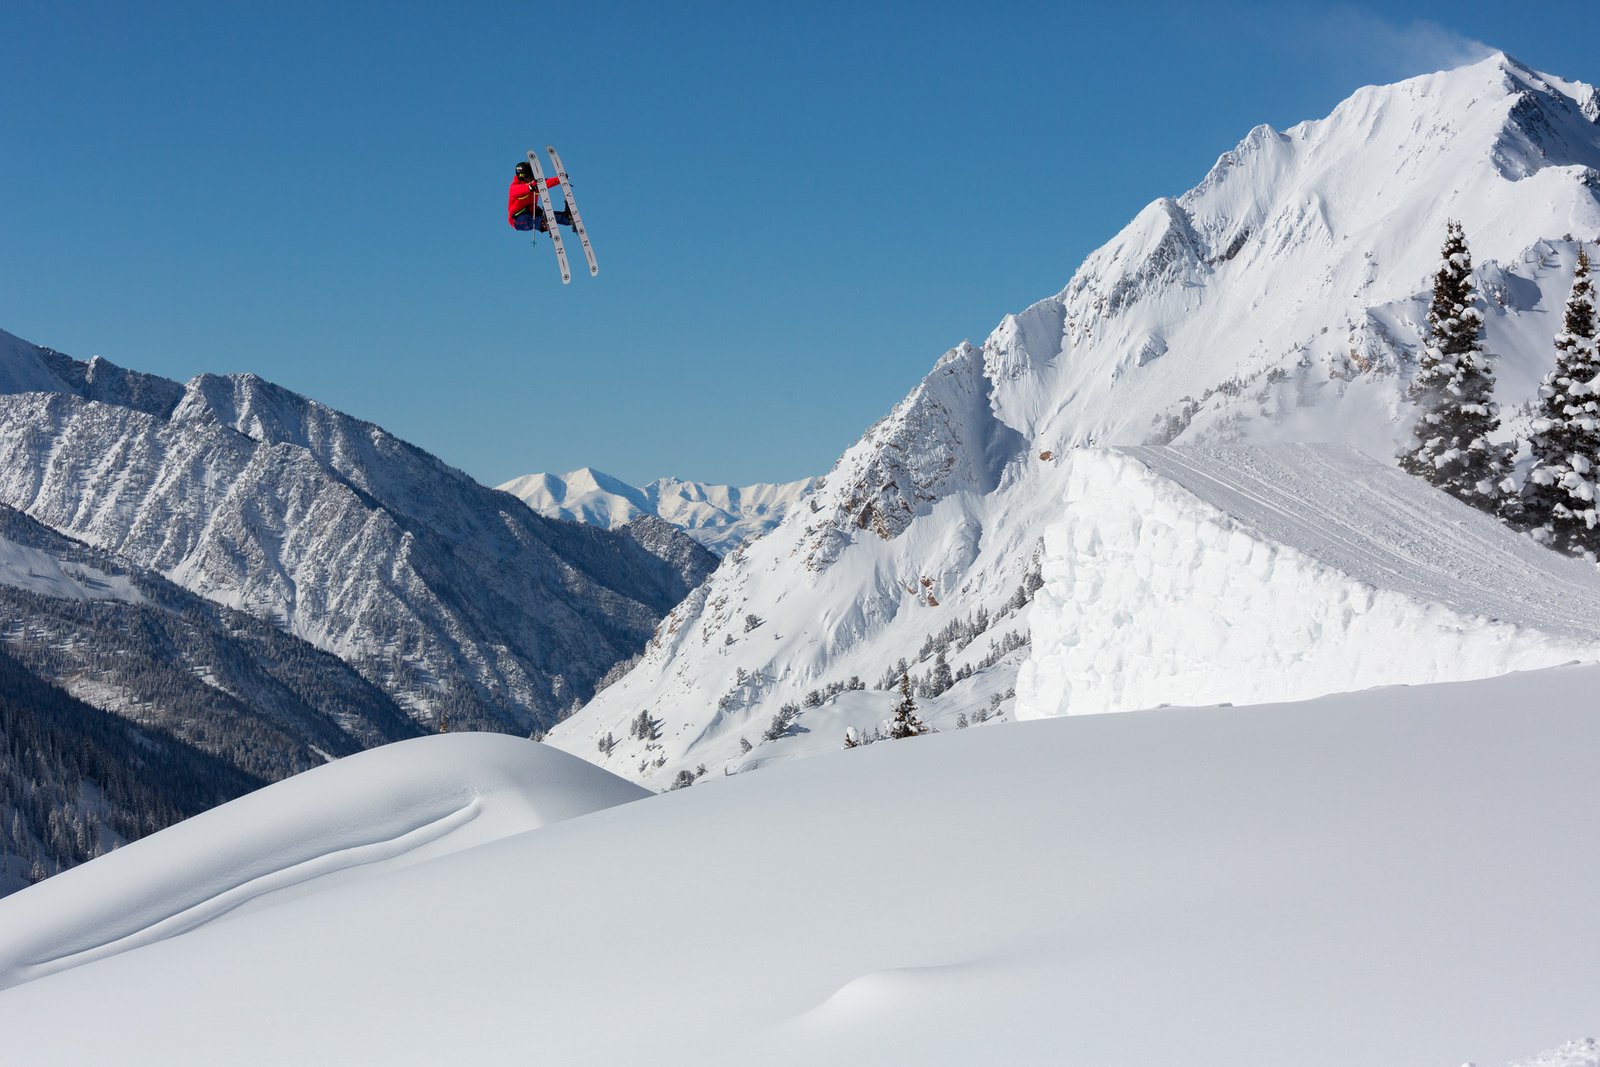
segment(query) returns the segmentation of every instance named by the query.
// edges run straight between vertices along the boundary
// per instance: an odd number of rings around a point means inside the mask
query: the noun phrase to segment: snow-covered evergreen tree
[[[948,690],[954,683],[953,674],[948,664],[944,650],[941,648],[938,653],[935,665],[930,678],[929,688],[932,695],[937,696]]]
[[[927,732],[927,728],[916,712],[916,704],[911,694],[909,675],[903,672],[900,687],[902,698],[894,709],[890,730],[890,737],[894,739],[902,739],[921,735]]]
[[[801,709],[798,704],[790,702],[783,704],[772,719],[762,738],[767,741],[774,741],[786,735],[792,725],[800,715]]]
[[[644,709],[629,723],[630,737],[647,742],[660,741],[662,721],[653,717],[648,709]]]
[[[1472,275],[1472,261],[1460,222],[1450,221],[1428,316],[1428,336],[1410,394],[1420,411],[1410,445],[1401,457],[1400,467],[1478,508],[1499,513],[1506,512],[1510,493],[1508,448],[1489,439],[1498,424],[1498,409],[1493,400],[1494,381],[1490,359],[1482,344],[1483,320]]]
[[[1562,551],[1600,555],[1600,531],[1596,510],[1596,469],[1600,464],[1600,357],[1596,350],[1597,316],[1587,254],[1580,246],[1573,286],[1566,307],[1563,329],[1555,338],[1556,366],[1540,385],[1540,405],[1530,436],[1533,464],[1522,490],[1523,520],[1537,539]]]

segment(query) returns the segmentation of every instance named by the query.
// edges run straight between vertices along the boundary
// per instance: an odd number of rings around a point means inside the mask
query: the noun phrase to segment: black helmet
[[[525,182],[531,182],[533,178],[533,174],[531,164],[525,160],[517,163],[515,169],[515,174],[518,179]]]

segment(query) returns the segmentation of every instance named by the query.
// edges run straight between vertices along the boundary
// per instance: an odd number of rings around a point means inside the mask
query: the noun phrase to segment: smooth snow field
[[[253,907],[184,934],[0,991],[0,1031],[6,1063],[295,1063],[1321,1065],[1344,1067],[1593,1062],[1584,1039],[1600,1030],[1600,849],[1599,667],[1581,666],[1425,687],[1395,687],[1275,706],[1171,709],[988,726],[818,757],[614,806],[416,864]],[[111,855],[0,902],[0,931],[72,915],[86,897],[129,892]],[[240,814],[290,794],[278,785],[125,849],[159,855],[174,835],[205,821],[211,841],[258,834]],[[320,806],[282,805],[284,832],[375,818],[359,787]],[[218,862],[195,852],[192,880],[173,877],[161,893],[192,900],[214,891]],[[391,747],[460,770],[443,739]],[[526,746],[527,766],[544,775],[551,752]]]

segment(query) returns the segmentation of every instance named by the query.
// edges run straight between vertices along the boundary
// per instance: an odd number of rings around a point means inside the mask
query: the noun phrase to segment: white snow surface
[[[1362,1067],[1586,1063],[1584,1037],[1600,1029],[1600,915],[1593,903],[1600,872],[1600,718],[1593,713],[1600,668],[1586,665],[1429,687],[1393,687],[1278,706],[1174,709],[1018,723],[875,745],[640,800],[246,913],[0,992],[6,1060],[28,1064],[127,1063],[993,1064]],[[0,902],[0,931],[48,921],[96,882],[119,880],[110,856]],[[311,810],[272,802],[290,795],[277,787],[258,795],[286,837],[305,837]],[[196,868],[171,874],[172,888],[207,897],[209,860],[195,852]],[[228,823],[246,810],[229,804],[210,823],[224,843]],[[396,750],[439,756],[453,739]],[[388,810],[348,793],[339,809]]]
[[[176,937],[225,918],[387,872],[647,795],[647,791],[589,764],[525,739],[496,734],[432,735],[354,754],[279,782],[191,818],[0,900],[0,989]]]
[[[662,622],[640,663],[552,733],[551,742],[658,788],[684,769],[737,770],[837,747],[844,726],[869,726],[886,719],[895,694],[866,691],[805,711],[789,734],[769,743],[760,739],[779,707],[857,674],[870,688],[903,657],[918,676],[933,668],[918,656],[933,635],[984,610],[994,620],[988,632],[952,656],[951,667],[976,666],[1006,633],[1028,633],[1033,606],[999,617],[1040,563],[1045,529],[1061,521],[1068,453],[1092,445],[1346,444],[1388,464],[1416,418],[1407,395],[1447,220],[1463,222],[1484,296],[1487,347],[1497,358],[1497,393],[1510,437],[1549,366],[1579,240],[1600,241],[1600,131],[1594,90],[1495,55],[1468,67],[1358,91],[1325,118],[1280,131],[1257,126],[1188,193],[1156,201],[1082,264],[1061,292],[1004,319],[982,344],[954,346],[904,400],[862,436],[770,534],[726,556],[718,571]],[[923,705],[939,728],[999,697],[1004,713],[1024,655],[1018,652]],[[660,740],[631,737],[628,724],[645,711],[664,723]],[[1260,698],[1270,679],[1239,681]],[[607,758],[597,748],[608,734],[619,742]],[[1327,587],[1336,591],[1366,580],[1358,574]],[[1139,640],[1176,642],[1176,634],[1139,636]]]
[[[534,473],[507,482],[497,487],[516,496],[547,517],[616,529],[642,516],[652,515],[678,526],[715,554],[723,555],[747,541],[761,536],[780,522],[784,514],[813,487],[815,477],[784,483],[761,483],[738,487],[663,477],[638,488],[590,467],[562,474]]]
[[[109,574],[87,565],[66,562],[46,552],[0,536],[0,583],[47,596],[76,600],[114,599],[137,603],[143,602],[144,598],[127,576]]]
[[[1340,445],[1084,448],[1070,454],[1060,520],[1044,532],[1043,579],[1033,610],[1033,656],[1020,670],[1016,713],[1019,718],[1137,709],[1170,703],[1262,703],[1386,685],[1458,680],[1600,658],[1600,570],[1556,554],[1407,474]]]

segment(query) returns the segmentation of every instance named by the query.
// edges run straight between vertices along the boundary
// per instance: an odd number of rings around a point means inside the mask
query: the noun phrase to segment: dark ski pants
[[[547,232],[548,228],[542,208],[532,211],[521,211],[512,216],[514,228],[521,231],[537,230],[541,232]],[[555,214],[557,223],[561,225],[570,225],[570,215],[564,210],[557,210]]]

